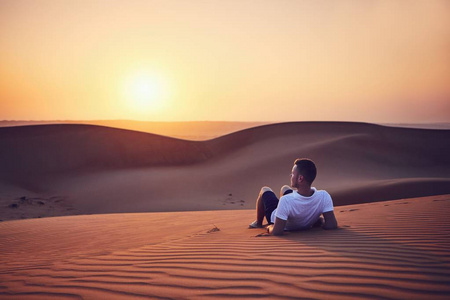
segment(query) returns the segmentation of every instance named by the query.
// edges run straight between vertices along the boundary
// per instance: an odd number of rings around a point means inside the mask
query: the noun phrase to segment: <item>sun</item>
[[[146,113],[158,110],[165,106],[168,96],[168,86],[167,82],[162,75],[149,72],[141,71],[127,77],[125,81],[123,92],[127,106],[137,112]]]

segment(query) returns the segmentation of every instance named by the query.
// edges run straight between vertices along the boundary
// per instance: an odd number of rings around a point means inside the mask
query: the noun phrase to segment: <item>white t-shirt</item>
[[[296,191],[294,191],[281,197],[277,207],[272,213],[271,220],[274,224],[276,216],[277,217],[283,220],[287,220],[285,230],[297,230],[309,228],[317,221],[322,213],[326,212],[333,211],[333,203],[330,195],[325,190],[318,190],[312,186],[314,193],[309,197],[302,196]]]

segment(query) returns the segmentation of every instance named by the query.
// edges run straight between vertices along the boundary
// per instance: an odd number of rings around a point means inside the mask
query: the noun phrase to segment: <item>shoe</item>
[[[249,227],[249,229],[256,228],[261,228],[263,227],[261,223],[261,225],[258,224],[257,220],[254,221],[250,224],[249,225],[248,229]]]

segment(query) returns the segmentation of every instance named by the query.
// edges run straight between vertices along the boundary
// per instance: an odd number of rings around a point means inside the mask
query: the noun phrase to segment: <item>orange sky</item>
[[[450,1],[284,1],[181,1],[163,0],[159,1],[29,0],[1,0],[0,8],[0,119],[32,120],[129,119],[152,121],[218,120],[235,121],[275,121],[336,120],[379,122],[437,122],[450,121]]]

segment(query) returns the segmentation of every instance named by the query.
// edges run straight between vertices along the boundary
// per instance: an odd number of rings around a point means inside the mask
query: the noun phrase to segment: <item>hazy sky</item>
[[[310,0],[209,1],[165,0],[159,1],[29,0],[0,0],[0,119],[32,120],[103,119],[132,119],[154,121],[216,120],[237,121],[277,121],[338,120],[380,122],[429,122],[450,121],[450,1],[330,1]]]

